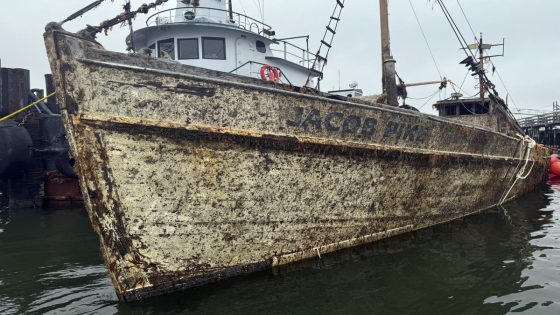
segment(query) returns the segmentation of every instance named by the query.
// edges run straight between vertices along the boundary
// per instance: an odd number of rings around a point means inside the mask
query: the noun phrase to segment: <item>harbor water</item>
[[[42,210],[0,211],[0,314],[511,314],[560,314],[560,184],[553,184],[505,206],[505,211],[493,210],[454,222],[314,259],[277,269],[237,278],[163,297],[155,298],[136,304],[119,304],[100,253],[98,240],[83,209],[48,211]]]

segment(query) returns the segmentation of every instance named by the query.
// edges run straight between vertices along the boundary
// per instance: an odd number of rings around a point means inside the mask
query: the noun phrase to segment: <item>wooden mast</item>
[[[383,90],[387,97],[387,104],[394,106],[398,106],[398,100],[395,65],[396,61],[392,58],[390,47],[389,21],[388,6],[388,0],[380,0],[380,10],[382,54],[383,84]]]
[[[481,101],[481,105],[484,105],[485,97],[485,88],[483,75],[484,63],[484,51],[482,33],[481,34],[479,44],[480,67],[480,69],[483,69],[479,73],[480,94]]]

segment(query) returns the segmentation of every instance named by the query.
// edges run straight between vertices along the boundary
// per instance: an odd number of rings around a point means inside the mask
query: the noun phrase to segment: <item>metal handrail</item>
[[[560,125],[560,113],[556,112],[544,114],[518,119],[520,125],[525,128],[535,126],[559,125]]]
[[[198,7],[194,8],[184,6],[186,7],[180,7],[164,10],[156,13],[148,17],[145,24],[148,26],[167,24],[203,23],[220,24],[216,22],[198,21],[194,20],[190,21],[185,19],[180,21],[175,21],[176,14],[172,13],[179,10],[192,9],[193,11],[200,10],[206,10],[210,11],[210,14],[196,14],[196,17],[215,18],[219,16],[215,15],[211,15],[212,12],[218,12],[227,14],[226,20],[239,27],[248,31],[270,38],[273,36],[266,33],[272,30],[271,26],[248,16],[237,12],[232,12],[232,19],[229,18],[230,11],[228,10],[206,7]]]
[[[297,60],[299,60],[298,63],[303,66],[309,69],[309,60],[311,59],[306,59],[300,55],[290,52],[288,52],[284,50],[275,49],[271,49],[271,51],[276,52],[283,54],[283,59],[286,60],[291,61],[288,57],[290,56]]]
[[[283,54],[283,60],[293,61],[288,58],[288,56],[294,57],[297,63],[311,70],[312,62],[314,59],[314,55],[307,49],[302,48],[296,45],[285,40],[276,40],[276,43],[283,44],[283,49],[271,49],[272,51],[277,52]],[[288,47],[291,47],[297,51],[297,53],[288,50]]]

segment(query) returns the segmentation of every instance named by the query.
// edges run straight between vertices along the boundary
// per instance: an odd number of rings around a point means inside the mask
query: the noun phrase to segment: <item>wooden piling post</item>
[[[2,77],[1,72],[2,74],[1,58],[0,60],[0,117],[3,117],[3,114],[2,116],[4,106],[3,105],[3,90]]]
[[[27,105],[28,104],[30,87],[30,75],[29,70],[23,69],[16,69],[2,68],[1,71],[3,91],[2,94],[2,108],[0,108],[0,114],[3,116],[7,115]]]
[[[7,200],[6,196],[8,183],[5,179],[0,179],[0,209],[1,209],[6,206],[7,206]],[[2,68],[1,63],[1,58],[0,61],[0,118],[3,106],[3,89],[1,71]]]
[[[44,176],[41,157],[38,153],[32,157],[30,165],[26,169],[16,176],[9,179],[7,187],[8,205],[11,209],[16,209],[38,207],[42,207],[42,185]],[[16,69],[2,68],[0,72],[2,79],[2,106],[0,109],[0,115],[3,116],[13,112],[29,104],[30,100],[30,74],[29,70],[23,69]],[[25,119],[25,123],[22,126],[27,129],[34,143],[40,143],[40,118],[36,115],[29,115],[36,108],[32,108],[14,117],[14,120],[21,122]]]

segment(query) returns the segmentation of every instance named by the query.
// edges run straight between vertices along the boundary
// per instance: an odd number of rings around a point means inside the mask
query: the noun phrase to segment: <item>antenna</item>
[[[505,38],[503,38],[502,44],[487,44],[483,42],[483,37],[481,32],[480,37],[478,43],[470,44],[465,49],[474,50],[478,50],[479,56],[479,62],[475,64],[470,55],[468,58],[461,62],[461,64],[464,64],[468,67],[474,72],[473,76],[479,75],[480,95],[481,101],[484,102],[485,98],[485,76],[484,63],[485,59],[490,59],[496,57],[505,57]],[[493,47],[499,47],[502,46],[502,50],[501,54],[493,55],[485,55],[485,51],[489,50]]]

